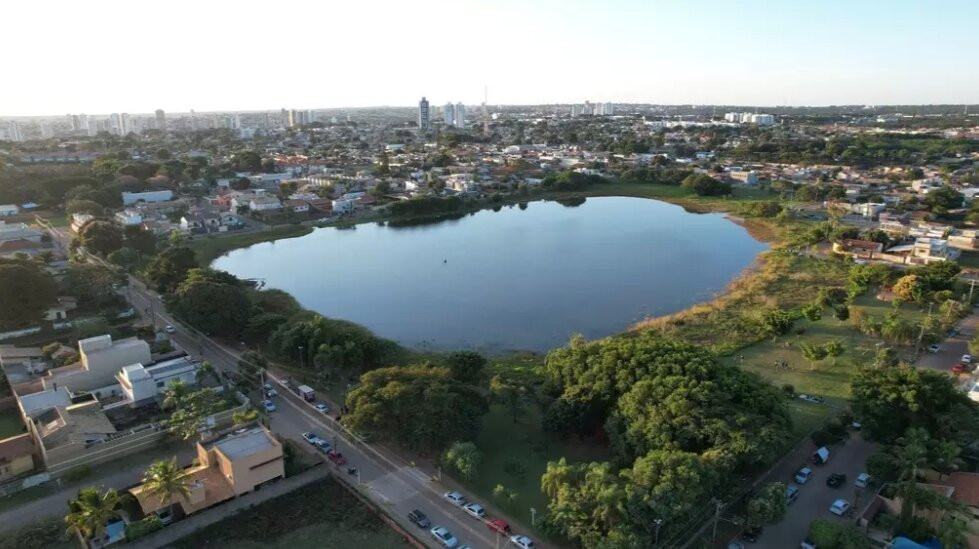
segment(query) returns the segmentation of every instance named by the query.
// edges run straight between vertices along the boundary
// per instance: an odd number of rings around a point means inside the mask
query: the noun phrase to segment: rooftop
[[[242,432],[233,432],[204,444],[206,450],[216,449],[233,461],[275,447],[274,442],[262,427],[255,427]]]

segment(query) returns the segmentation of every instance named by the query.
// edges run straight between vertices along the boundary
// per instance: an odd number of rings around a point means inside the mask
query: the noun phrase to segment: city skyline
[[[36,55],[10,57],[7,73],[20,81],[4,90],[0,116],[37,116],[69,113],[174,112],[253,111],[280,108],[351,108],[377,106],[408,106],[425,94],[438,104],[449,99],[469,105],[480,105],[484,86],[489,86],[491,104],[572,104],[592,97],[616,103],[751,105],[958,104],[979,102],[979,71],[969,71],[970,23],[979,13],[979,5],[959,0],[941,0],[924,9],[917,2],[873,0],[852,5],[836,0],[794,3],[790,6],[757,1],[734,5],[718,0],[691,3],[579,0],[568,3],[540,0],[528,3],[425,0],[407,5],[373,1],[324,6],[286,0],[274,6],[280,13],[304,13],[303,20],[322,25],[323,32],[262,31],[277,40],[228,40],[225,34],[205,31],[216,27],[246,30],[267,15],[268,5],[176,2],[172,9],[143,11],[115,1],[93,6],[50,0],[11,6],[12,20],[45,22],[44,26],[14,25],[8,31],[7,44],[31,44]],[[106,33],[74,34],[76,20],[98,20],[112,28],[124,28],[149,17],[165,33],[191,25],[195,40],[143,40],[121,49],[117,37]],[[92,65],[109,51],[114,64],[131,68],[108,77]],[[447,37],[436,30],[463,20],[460,35]],[[58,60],[67,50],[80,62],[40,63],[38,59]],[[322,58],[326,69],[309,71],[308,55]],[[283,86],[285,75],[300,85]],[[154,72],[168,66],[174,74]],[[404,29],[420,29],[408,38]]]

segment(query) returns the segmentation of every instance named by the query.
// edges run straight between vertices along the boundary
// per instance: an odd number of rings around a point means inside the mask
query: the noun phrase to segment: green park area
[[[188,246],[194,250],[201,265],[206,266],[218,257],[232,250],[249,246],[259,243],[281,239],[302,236],[311,232],[312,228],[299,225],[288,225],[272,228],[268,230],[248,232],[246,233],[203,236],[196,237],[188,242]]]

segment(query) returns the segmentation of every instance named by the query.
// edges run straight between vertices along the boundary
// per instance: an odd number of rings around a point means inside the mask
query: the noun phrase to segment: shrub
[[[126,524],[125,529],[126,540],[129,541],[135,540],[148,535],[163,528],[163,524],[155,514],[151,514],[140,520]]]
[[[65,481],[73,482],[81,480],[91,475],[92,473],[91,467],[87,465],[81,465],[70,469],[63,475]]]

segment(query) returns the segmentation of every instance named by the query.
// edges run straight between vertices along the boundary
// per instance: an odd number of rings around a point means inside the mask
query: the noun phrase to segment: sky
[[[247,110],[413,105],[424,95],[436,106],[448,101],[478,104],[486,86],[490,105],[595,102],[678,104],[799,105],[979,103],[979,68],[975,41],[979,2],[972,0],[360,0],[193,1],[35,0],[5,2],[0,44],[5,54],[0,69],[0,115],[14,116],[121,112]]]

